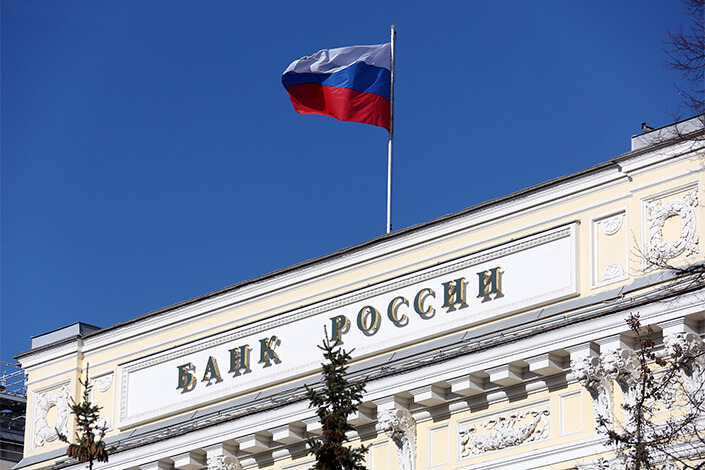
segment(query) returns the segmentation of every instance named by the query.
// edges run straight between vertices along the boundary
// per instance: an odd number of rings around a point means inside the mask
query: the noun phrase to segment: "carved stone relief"
[[[490,431],[486,434],[476,435],[477,427],[473,424],[460,431],[461,457],[468,457],[472,454],[477,455],[526,443],[547,439],[550,433],[550,424],[547,418],[550,412],[548,407],[538,408],[538,409],[518,411],[508,413],[493,417],[483,422],[481,426]]]
[[[228,452],[208,452],[207,455],[206,464],[207,470],[242,470],[242,467],[238,459],[233,455]]]
[[[572,363],[573,374],[580,384],[589,391],[592,399],[597,431],[605,432],[612,429],[613,401],[613,381],[619,385],[623,393],[625,404],[636,404],[640,369],[640,362],[636,352],[630,349],[619,348],[606,351],[599,356],[588,356]],[[698,334],[692,333],[678,333],[664,337],[664,344],[668,354],[680,361],[683,382],[689,395],[699,401],[705,391],[704,383],[705,379],[705,344]],[[670,387],[670,393],[667,389],[657,402],[649,403],[652,407],[670,407],[676,402],[678,393],[676,387]],[[625,416],[625,427],[632,426],[635,416]]]
[[[69,389],[68,385],[64,385],[57,391],[35,394],[34,436],[34,447],[40,447],[47,443],[58,439],[57,428],[63,435],[68,435],[69,406],[68,402],[69,394]],[[49,424],[48,419],[49,412],[52,408],[56,408],[56,422]]]
[[[89,384],[91,388],[91,399],[95,404],[95,389],[101,393],[104,393],[108,391],[113,383],[113,372],[90,380]],[[97,424],[95,432],[98,434],[99,430],[103,429],[106,431],[111,431],[113,427],[112,422],[109,416],[101,415],[98,418]]]
[[[627,218],[626,207],[618,212],[606,215],[591,220],[591,245],[590,249],[591,269],[591,284],[593,288],[627,279],[628,254],[629,248],[628,239],[624,228]]]
[[[602,283],[610,280],[624,277],[625,273],[622,265],[616,262],[613,262],[606,266],[602,274],[601,279]]]
[[[677,358],[681,366],[682,377],[689,395],[693,398],[695,402],[699,402],[703,400],[705,391],[705,342],[695,333],[688,332],[686,333],[678,333],[669,335],[664,338],[664,343],[668,352],[672,357]]]
[[[109,389],[112,384],[113,378],[113,374],[111,373],[91,380],[92,384],[96,387],[97,390],[101,392],[105,392]]]
[[[399,470],[415,470],[416,454],[416,425],[415,421],[408,410],[401,409],[390,409],[381,411],[378,415],[377,429],[384,432],[394,443],[396,447],[398,459],[398,466]]]
[[[634,351],[630,349],[617,348],[619,349],[609,350],[601,355],[602,366],[607,376],[618,384],[622,390],[626,401],[633,400],[632,391],[634,384],[639,380],[639,361]]]
[[[674,199],[664,204],[660,201],[646,203],[647,217],[649,224],[649,242],[650,248],[648,252],[650,260],[654,262],[665,262],[682,254],[690,255],[699,253],[699,238],[696,234],[696,219],[693,207],[698,206],[697,187],[686,193],[682,199]],[[663,237],[663,229],[667,219],[676,216],[680,217],[682,224],[682,229],[679,238],[672,242],[666,242]]]
[[[621,387],[625,403],[634,403],[635,399],[634,392],[634,386],[639,377],[639,363],[636,353],[630,349],[618,348],[603,352],[599,357],[595,356],[586,357],[572,364],[573,374],[582,386],[590,393],[593,403],[596,427],[599,431],[603,432],[613,429],[613,383],[616,382]]]
[[[616,215],[606,218],[601,221],[601,227],[604,234],[609,236],[614,234],[619,231],[622,225],[623,221],[623,216],[621,213]]]
[[[113,382],[113,372],[99,377],[90,379],[89,385],[90,385],[91,400],[95,403],[95,398],[94,391],[96,390],[101,393],[107,392],[110,388]],[[101,414],[98,419],[98,424],[96,427],[96,435],[99,431],[99,429],[103,429],[106,431],[112,430],[112,422],[109,416],[103,415]]]
[[[571,361],[572,372],[577,381],[589,392],[592,399],[595,421],[597,429],[611,429],[612,425],[613,384],[607,374],[599,357],[593,356],[588,356],[579,360]]]
[[[601,355],[602,365],[607,376],[618,384],[622,392],[625,404],[630,405],[635,405],[637,398],[635,393],[636,389],[635,386],[639,379],[640,373],[640,364],[636,354],[633,350],[618,348],[619,349],[609,350]],[[625,427],[631,426],[634,424],[630,418],[626,420]]]

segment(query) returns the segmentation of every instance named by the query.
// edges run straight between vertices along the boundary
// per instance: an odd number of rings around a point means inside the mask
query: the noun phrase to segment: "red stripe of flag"
[[[296,111],[300,114],[317,114],[330,116],[342,121],[353,121],[383,127],[389,131],[390,127],[390,102],[385,98],[375,94],[363,93],[350,89],[324,86],[309,83],[291,86],[287,88],[292,103]]]

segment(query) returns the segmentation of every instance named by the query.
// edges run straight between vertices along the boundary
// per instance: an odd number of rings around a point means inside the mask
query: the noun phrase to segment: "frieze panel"
[[[537,406],[502,413],[461,426],[459,430],[460,458],[467,458],[528,443],[546,440],[550,437],[550,409],[547,402]]]
[[[625,273],[624,269],[621,264],[617,263],[618,262],[613,262],[606,266],[602,274],[601,279],[602,282],[607,282],[616,279],[620,279],[624,277]]]
[[[601,221],[601,225],[602,231],[605,235],[609,236],[613,235],[618,232],[622,225],[623,218],[624,216],[622,212],[613,216],[605,218]]]
[[[627,279],[629,274],[624,267],[628,266],[629,246],[626,227],[627,212],[625,208],[618,211],[602,215],[591,220],[591,241],[590,245],[591,267],[591,286],[595,288]]]
[[[90,378],[89,383],[90,390],[89,393],[90,399],[94,404],[98,403],[101,407],[103,411],[113,408],[113,399],[109,396],[108,400],[109,406],[106,408],[106,402],[97,397],[95,393],[104,394],[111,389],[114,379],[114,372],[109,372],[109,373]],[[109,431],[113,430],[112,420],[110,416],[103,414],[99,415],[96,427],[96,433],[100,430]]]
[[[693,185],[682,192],[680,199],[675,193],[649,199],[644,201],[644,207],[648,232],[645,242],[647,246],[644,251],[648,262],[658,265],[664,264],[681,255],[688,256],[700,253],[699,240],[697,233],[697,218],[694,208],[698,207],[698,185]],[[681,223],[681,229],[677,238],[672,241],[666,241],[664,234],[664,229],[667,220],[672,218],[679,218]]]
[[[319,351],[309,339],[311,331],[319,331],[322,337],[325,325],[332,337],[349,349],[355,348],[359,359],[414,343],[425,338],[448,333],[577,295],[576,224],[572,223],[470,255],[441,265],[411,273],[405,277],[305,309],[297,310],[261,322],[120,365],[118,429],[134,425],[183,410],[230,397],[314,372],[320,367]],[[542,276],[535,276],[538,262],[542,265]]]
[[[113,380],[113,372],[105,375],[91,379],[91,384],[100,392],[104,393],[109,389],[112,384]]]
[[[59,432],[64,435],[68,435],[68,426],[70,410],[69,407],[69,381],[62,384],[43,391],[38,391],[34,393],[34,405],[32,443],[33,448],[43,447],[46,444],[57,440]],[[56,416],[54,422],[50,422],[49,416],[50,412]]]

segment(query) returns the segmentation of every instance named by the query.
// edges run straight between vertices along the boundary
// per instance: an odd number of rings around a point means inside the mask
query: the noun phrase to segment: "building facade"
[[[349,376],[368,380],[360,411],[350,418],[356,429],[351,441],[370,446],[367,463],[369,469],[589,469],[610,452],[596,423],[607,419],[619,425],[621,394],[618,377],[609,377],[603,364],[610,357],[625,357],[638,346],[624,319],[634,312],[653,329],[657,347],[679,341],[701,351],[705,301],[702,288],[677,289],[680,278],[661,265],[685,266],[703,262],[703,207],[700,200],[705,153],[698,119],[631,138],[633,150],[595,167],[325,256],[102,329],[80,324],[33,339],[32,349],[17,356],[29,376],[24,458],[15,469],[62,468],[77,469],[85,466],[67,459],[56,430],[71,436],[75,429],[67,405],[82,394],[79,380],[88,368],[92,402],[102,407],[101,420],[112,448],[109,461],[95,467],[108,470],[214,470],[251,469],[304,470],[314,462],[306,453],[305,438],[321,433],[321,426],[306,398],[304,385],[319,382],[323,331],[354,355]]]

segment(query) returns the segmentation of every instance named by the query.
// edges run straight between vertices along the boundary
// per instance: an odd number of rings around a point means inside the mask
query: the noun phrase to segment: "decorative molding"
[[[578,382],[589,392],[592,399],[595,422],[597,430],[611,429],[613,420],[612,412],[613,398],[613,385],[605,370],[599,357],[595,356],[587,356],[570,362],[573,375]]]
[[[693,208],[698,206],[697,186],[684,194],[683,199],[673,199],[664,204],[659,200],[651,202],[646,202],[647,218],[649,225],[649,257],[652,262],[665,262],[682,254],[690,255],[699,254],[699,238],[696,234],[696,217]],[[665,242],[663,238],[663,228],[667,219],[676,216],[680,217],[682,222],[682,230],[678,239],[672,242]]]
[[[490,431],[488,434],[474,435],[477,429],[474,424],[460,431],[461,458],[468,458],[471,454],[478,455],[515,446],[525,443],[548,439],[550,432],[550,424],[547,417],[550,413],[549,406],[536,409],[512,412],[493,417],[482,423],[482,426]]]
[[[595,416],[596,430],[605,433],[613,428],[613,381],[621,387],[626,410],[633,409],[637,399],[641,365],[637,353],[627,348],[616,348],[605,351],[599,356],[588,356],[572,363],[573,373],[578,382],[589,391],[592,399]],[[667,353],[674,359],[680,361],[683,382],[689,394],[694,394],[696,400],[702,398],[705,373],[705,359],[701,356],[705,349],[705,344],[698,334],[690,332],[668,335],[664,340]],[[671,386],[660,398],[660,402],[668,408],[676,402],[678,392]],[[627,413],[624,426],[628,428],[635,425],[635,417]]]
[[[206,452],[206,470],[242,470],[242,466],[239,461],[234,452],[226,448],[221,444],[218,444],[204,449]]]
[[[97,389],[99,392],[104,393],[109,390],[113,382],[114,372],[110,372],[100,376],[89,379],[90,395],[90,400],[95,402],[95,390]],[[101,414],[98,418],[94,432],[97,436],[101,429],[107,432],[113,430],[112,420],[109,416]]]
[[[617,348],[602,353],[600,358],[606,375],[609,379],[614,381],[620,386],[625,404],[630,405],[634,405],[636,401],[635,386],[639,380],[640,372],[640,362],[635,352],[631,349]],[[631,426],[631,420],[627,420],[625,426]]]
[[[46,443],[57,440],[59,432],[64,435],[68,435],[69,406],[68,402],[69,394],[69,388],[68,384],[63,384],[58,391],[38,393],[35,394],[34,435],[33,443],[35,448],[43,446]],[[53,407],[57,407],[57,417],[54,425],[50,425],[47,420],[49,411]]]
[[[112,384],[113,380],[113,372],[96,378],[91,379],[91,384],[95,386],[100,392],[105,392],[109,389]]]
[[[605,235],[610,236],[614,234],[619,231],[622,226],[623,220],[623,213],[620,213],[613,216],[605,218],[601,221],[601,225],[602,231]]]
[[[688,394],[693,398],[693,402],[698,403],[703,401],[705,392],[705,343],[698,334],[690,332],[682,332],[669,335],[664,338],[664,344],[669,354],[674,358],[679,361],[682,378],[686,387]]]
[[[396,447],[398,459],[398,466],[399,470],[415,470],[416,454],[416,425],[415,421],[408,410],[401,408],[382,410],[378,415],[378,422],[376,426],[379,431],[383,431],[394,443]]]
[[[628,278],[629,243],[626,230],[620,230],[628,224],[628,214],[627,207],[622,207],[607,213],[604,213],[590,219],[590,272],[591,288],[597,288]]]
[[[613,262],[606,266],[602,274],[601,278],[601,282],[605,282],[624,277],[625,273],[623,268],[621,264],[616,262]]]
[[[583,431],[583,411],[582,390],[578,389],[564,394],[559,395],[559,436],[565,436],[579,433]],[[566,424],[568,421],[567,416],[568,414],[566,410],[567,406],[566,402],[572,399],[577,399],[578,403],[578,421],[572,424],[578,424],[577,429],[569,432],[566,429]]]
[[[575,468],[578,470],[625,470],[624,465],[618,461],[614,460],[610,462],[602,461],[586,463],[578,463]]]
[[[428,449],[428,467],[431,468],[446,465],[450,463],[450,457],[451,453],[450,448],[450,428],[449,424],[444,424],[435,426],[428,429],[427,445]],[[437,436],[441,433],[444,433],[446,442],[445,449],[441,450],[437,453],[434,452],[436,439],[441,439]]]
[[[242,468],[237,460],[233,457],[221,454],[207,457],[207,470],[236,470]]]
[[[608,377],[618,383],[623,390],[633,386],[639,380],[639,361],[635,352],[632,349],[619,348],[610,350],[601,354],[601,360],[603,369]]]

